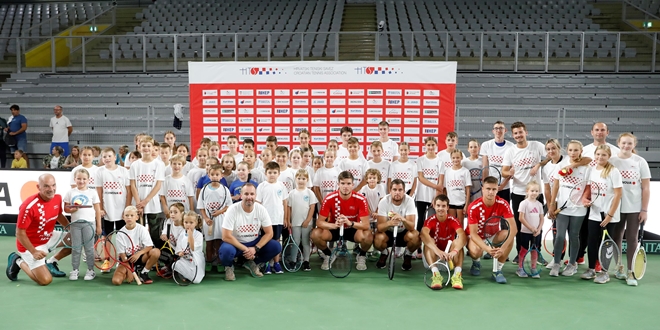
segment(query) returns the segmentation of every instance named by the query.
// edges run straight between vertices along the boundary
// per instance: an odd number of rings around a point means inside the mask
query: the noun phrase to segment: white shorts
[[[33,255],[28,251],[23,252],[19,252],[21,257],[26,263],[31,270],[35,269],[39,267],[44,266],[48,257],[43,258],[39,260],[34,259]],[[60,231],[53,231],[52,235],[48,242],[45,244],[35,247],[36,250],[42,251],[47,254],[59,243],[62,232]]]
[[[195,278],[191,280],[192,283],[197,284],[201,282],[205,274],[204,269],[199,270],[202,268],[187,259],[181,259],[175,262],[173,270],[179,273],[189,280],[194,276]],[[195,270],[197,272],[195,275]],[[205,266],[205,262],[203,265]]]
[[[202,228],[205,240],[205,241],[209,241],[217,239],[222,239],[222,221],[224,217],[224,215],[220,215],[220,216],[214,218],[213,221],[213,231],[211,235],[209,235],[208,229],[208,225],[205,223],[207,222],[202,219],[203,224],[203,228]]]

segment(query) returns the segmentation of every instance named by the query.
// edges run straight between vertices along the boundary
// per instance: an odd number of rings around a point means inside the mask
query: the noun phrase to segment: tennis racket
[[[164,243],[160,250],[160,256],[158,262],[159,264],[157,268],[157,276],[164,278],[168,278],[172,277],[171,267],[174,261],[174,250],[171,245],[170,242],[171,224],[168,223],[166,233],[167,239]]]
[[[505,243],[509,236],[510,230],[509,224],[507,220],[503,217],[499,216],[492,216],[484,222],[482,227],[484,238],[487,244],[494,248],[499,248]],[[493,272],[497,271],[498,262],[497,258],[493,257]]]
[[[554,211],[555,216],[565,209],[569,207],[584,207],[584,204],[582,202],[582,197],[584,193],[584,189],[580,184],[576,184],[570,191],[567,198],[561,207]]]
[[[398,229],[398,225],[393,227],[393,239],[392,246],[389,253],[390,253],[389,257],[388,266],[389,266],[388,271],[388,276],[390,280],[392,280],[394,276],[395,269],[396,253],[396,241]]]
[[[551,228],[551,230],[547,231],[546,232],[543,239],[543,246],[545,251],[549,254],[554,257],[554,240],[555,242],[557,235],[556,222],[557,221],[553,220]],[[562,252],[562,254],[566,251],[567,245],[567,240],[564,240],[564,244]]]
[[[540,275],[542,267],[537,267],[537,262],[539,257],[541,253],[534,242],[531,247],[525,254],[523,258],[523,270],[527,275],[532,277]]]
[[[114,244],[109,240],[105,237],[101,237],[95,244],[94,249],[94,261],[95,267],[104,272],[109,272],[114,265],[115,264],[112,260],[112,255],[116,255],[116,250]]]
[[[440,290],[448,285],[451,277],[451,270],[453,267],[451,260],[448,261],[439,259],[432,263],[425,272],[424,277],[424,281],[427,287],[433,290]],[[437,268],[437,272],[438,271],[443,283],[442,287],[438,288],[434,288],[432,284],[433,274],[433,268]],[[452,241],[450,239],[447,243],[445,250],[445,253],[449,253]]]
[[[227,202],[229,197],[228,191],[217,181],[212,181],[203,186],[201,193],[202,199],[204,203],[206,214],[211,220],[215,220],[214,219],[213,213],[217,211],[222,209]],[[212,222],[212,224],[208,226],[208,235],[213,235],[214,226]],[[215,189],[211,185],[215,183],[219,184],[219,188]]]
[[[607,272],[611,265],[617,265],[621,259],[621,253],[619,248],[609,234],[606,228],[603,229],[602,240],[598,252],[599,257],[599,261],[603,270],[603,271]]]
[[[597,204],[597,202],[601,196],[604,196],[604,193],[601,193],[601,186],[599,183],[595,182],[592,181],[589,186],[590,186],[590,205],[597,205],[599,209],[603,208]]]
[[[496,167],[491,165],[486,168],[473,168],[469,170],[471,177],[472,182],[471,193],[471,197],[481,192],[482,188],[484,169],[488,169],[488,176],[492,176],[498,178],[498,183],[501,183],[501,174],[500,170]]]
[[[644,227],[643,223],[640,227],[640,229],[637,248],[635,252],[632,266],[633,272],[632,271],[633,277],[637,280],[641,280],[645,273],[647,263],[647,259],[646,254],[643,237],[644,233]]]
[[[303,260],[303,255],[302,251],[297,243],[293,237],[291,227],[289,227],[289,235],[282,253],[283,263],[284,268],[289,272],[295,272],[299,271],[302,266]]]
[[[344,229],[343,224],[339,229],[340,236],[336,246],[334,250],[332,251],[329,268],[330,273],[336,278],[345,278],[350,274],[352,266],[352,255],[348,249],[344,240]]]
[[[60,238],[63,247],[66,248],[76,249],[80,249],[84,246],[90,242],[94,241],[96,237],[94,228],[91,222],[82,219],[70,223],[63,228],[63,232]],[[76,227],[81,227],[81,235],[80,239],[73,237],[76,235],[72,235],[72,230],[77,230]]]
[[[130,236],[121,230],[110,233],[105,239],[109,241],[115,246],[115,254],[109,254],[110,258],[115,262],[126,268],[132,275],[138,286],[142,284],[142,283],[135,270],[135,265],[129,261],[130,256],[134,253],[139,250],[139,247],[135,246]]]
[[[178,257],[176,261],[172,264],[173,271],[173,275],[172,277],[176,283],[180,286],[189,286],[196,277],[197,273],[197,265],[195,261],[189,246],[188,245],[184,251],[183,250],[183,255]]]

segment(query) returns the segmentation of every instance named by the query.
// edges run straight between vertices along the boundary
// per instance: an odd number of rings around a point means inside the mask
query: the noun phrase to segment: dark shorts
[[[273,233],[273,238],[271,239],[278,241],[280,238],[282,234],[283,229],[283,225],[272,225]]]
[[[407,245],[404,238],[408,231],[407,229],[397,233],[396,242],[396,247],[406,247]],[[393,233],[394,232],[389,230],[384,233],[387,235],[388,239],[387,243],[387,247],[392,247],[392,244],[394,240]]]
[[[344,240],[346,241],[355,242],[355,234],[358,230],[354,228],[345,228],[344,231]],[[332,234],[332,238],[331,241],[338,241],[340,236],[339,233],[340,229],[336,229],[332,230],[328,230]]]
[[[465,208],[465,204],[459,205],[451,205],[450,203],[449,208],[450,209],[452,209],[461,210]]]

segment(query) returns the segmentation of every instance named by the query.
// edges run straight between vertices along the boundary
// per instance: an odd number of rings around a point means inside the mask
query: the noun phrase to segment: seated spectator
[[[23,156],[24,156],[24,152],[20,149],[19,149],[14,152],[14,159],[11,166],[12,169],[17,168],[28,168],[27,162],[26,161]]]
[[[64,149],[60,146],[57,145],[52,148],[51,154],[44,157],[43,162],[44,167],[48,169],[62,169],[65,163]]]
[[[72,146],[70,155],[66,158],[63,168],[72,169],[82,164],[82,160],[80,157],[80,148],[77,146]]]

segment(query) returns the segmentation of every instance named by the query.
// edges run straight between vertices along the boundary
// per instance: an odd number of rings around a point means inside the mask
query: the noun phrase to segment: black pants
[[[583,223],[587,223],[588,231],[588,259],[589,269],[595,269],[596,262],[598,259],[598,254],[603,232],[603,227],[600,226],[601,222],[586,219]],[[609,223],[606,227],[609,233],[614,233],[617,223]]]
[[[578,253],[578,259],[583,258],[585,255],[586,251],[585,251],[588,247],[588,237],[590,236],[588,226],[590,212],[590,208],[587,208],[587,213],[580,229],[579,236],[580,243]],[[608,231],[610,231],[611,233],[611,231],[608,227]]]
[[[107,235],[116,230],[120,230],[121,228],[125,226],[125,221],[123,220],[114,221],[102,220],[103,234]]]
[[[504,199],[508,202],[510,202],[511,196],[511,194],[510,189],[505,189],[497,192],[497,196]],[[514,211],[516,211],[515,209]]]
[[[511,204],[517,228],[516,242],[516,246],[517,254],[519,254],[521,250],[522,244],[521,231],[522,225],[519,219],[519,214],[518,210],[521,202],[525,199],[525,195],[519,195],[512,193],[511,196]],[[537,200],[543,204],[544,199],[543,194],[539,194]]]
[[[161,213],[157,213],[153,214],[144,214],[145,223],[149,225],[149,233],[155,248],[160,248],[164,243],[160,238],[162,230],[162,226],[164,221],[164,215]]]
[[[7,160],[7,152],[8,148],[4,142],[0,140],[0,168],[5,168]]]
[[[416,201],[415,204],[417,209],[418,217],[416,227],[416,231],[420,231],[423,226],[424,222],[428,216],[427,216],[429,212],[428,212],[431,205],[431,203],[427,202],[420,201]]]

